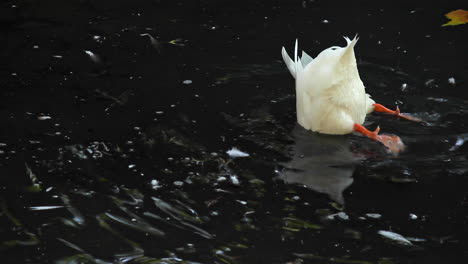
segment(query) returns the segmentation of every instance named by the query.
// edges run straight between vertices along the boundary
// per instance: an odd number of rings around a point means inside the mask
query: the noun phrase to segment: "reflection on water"
[[[343,136],[335,136],[323,135],[306,130],[298,125],[293,129],[294,143],[291,153],[292,157],[291,161],[285,164],[285,168],[280,176],[288,183],[293,183],[302,184],[315,191],[326,194],[333,200],[344,205],[343,191],[351,185],[353,181],[352,175],[355,169],[358,160],[349,149],[349,137]]]

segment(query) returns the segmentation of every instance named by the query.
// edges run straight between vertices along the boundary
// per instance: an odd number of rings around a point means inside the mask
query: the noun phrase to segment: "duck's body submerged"
[[[354,47],[357,41],[356,37],[352,40],[346,37],[347,47],[332,47],[324,50],[314,59],[302,51],[302,57],[297,56],[298,51],[297,40],[295,48],[294,60],[291,59],[283,47],[282,56],[290,72],[295,79],[296,87],[296,106],[298,123],[305,128],[317,132],[327,134],[347,134],[357,131],[375,140],[380,141],[395,152],[402,150],[403,145],[398,137],[394,136],[377,135],[378,131],[370,132],[360,125],[364,123],[367,114],[373,111],[385,112],[394,114],[407,119],[416,120],[400,114],[399,110],[393,111],[375,103],[366,92],[359,75],[354,52]]]

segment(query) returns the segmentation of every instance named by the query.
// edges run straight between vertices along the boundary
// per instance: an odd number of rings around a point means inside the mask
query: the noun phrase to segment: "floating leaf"
[[[173,45],[180,46],[184,46],[183,42],[184,40],[180,38],[179,38],[172,40],[167,43],[169,43]]]
[[[25,163],[26,173],[27,175],[30,179],[32,183],[32,184],[25,188],[27,190],[25,191],[36,192],[40,192],[42,188],[41,187],[41,183],[36,175],[31,169],[27,163]]]
[[[450,12],[444,15],[451,20],[445,24],[441,25],[444,26],[453,26],[468,23],[468,11],[460,9],[458,9]]]
[[[38,245],[40,242],[39,238],[34,234],[26,231],[23,231],[21,235],[26,237],[23,239],[9,240],[0,242],[0,250],[5,248],[12,247],[20,245],[21,246],[31,246]]]
[[[306,221],[291,217],[285,217],[284,219],[283,217],[284,224],[283,229],[295,232],[298,231],[300,231],[302,229],[313,229],[317,230],[322,229],[322,226],[308,222]]]

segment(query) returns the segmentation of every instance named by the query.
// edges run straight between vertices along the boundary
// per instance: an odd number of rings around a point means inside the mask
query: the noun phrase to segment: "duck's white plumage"
[[[357,41],[356,37],[352,40],[345,37],[348,46],[342,47],[332,47],[324,50],[314,59],[303,51],[301,57],[298,57],[298,45],[296,40],[294,56],[294,61],[289,56],[283,46],[282,51],[282,56],[296,83],[296,100],[297,120],[300,125],[307,129],[318,132],[328,134],[347,134],[352,132],[355,123],[361,124],[364,122],[366,114],[373,111],[373,104],[375,103],[366,92],[358,72],[354,51],[354,47]]]

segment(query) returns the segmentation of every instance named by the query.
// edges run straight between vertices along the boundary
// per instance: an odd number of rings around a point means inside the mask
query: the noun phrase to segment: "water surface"
[[[466,91],[466,26],[439,27],[447,21],[443,14],[462,7],[454,3],[443,6],[417,7],[406,5],[375,7],[364,4],[338,9],[323,2],[228,4],[151,1],[69,1],[23,2],[10,1],[2,4],[1,94],[0,113],[0,255],[3,263],[438,263],[462,263],[467,257],[467,185],[468,95]],[[343,35],[352,36],[357,33],[361,36],[356,51],[360,73],[368,91],[377,102],[409,112],[425,120],[423,125],[378,114],[370,115],[365,125],[372,129],[379,125],[384,133],[398,134],[408,146],[407,151],[396,157],[388,154],[382,146],[357,135],[327,136],[307,132],[296,124],[294,82],[281,60],[280,49],[285,45],[290,51],[296,37],[309,54],[314,55],[331,45],[345,45]],[[226,152],[235,148],[246,157],[232,157]]]

